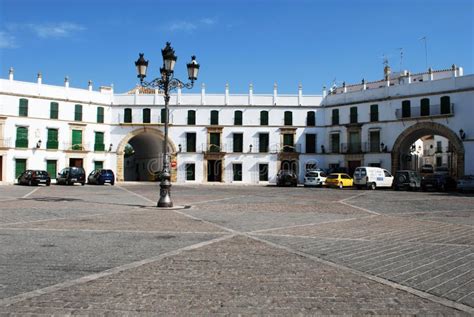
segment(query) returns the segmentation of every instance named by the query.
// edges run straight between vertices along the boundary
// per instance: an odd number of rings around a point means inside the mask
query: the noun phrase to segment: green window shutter
[[[94,168],[95,170],[102,169],[103,169],[103,161],[94,161]]]
[[[161,122],[163,125],[166,121],[167,114],[166,109],[167,108],[163,108],[162,110],[161,108]]]
[[[124,123],[132,123],[132,109],[130,108],[125,108],[124,111]]]
[[[142,112],[143,119],[143,123],[151,123],[151,110],[149,108],[145,108],[144,110],[143,108],[143,114]]]
[[[83,109],[82,105],[78,104],[76,104],[75,107],[75,112],[74,121],[82,121],[83,117]]]
[[[269,123],[269,116],[268,111],[261,111],[260,114],[260,125],[265,126],[267,126]]]
[[[210,124],[213,125],[219,125],[219,112],[216,110],[212,110],[211,113],[211,117]]]
[[[378,121],[378,105],[376,104],[374,104],[370,106],[370,121],[373,122]]]
[[[411,115],[411,104],[409,100],[406,100],[402,101],[402,116],[403,118],[410,117]]]
[[[295,151],[294,146],[294,135],[292,134],[283,134],[283,152],[293,152]]]
[[[104,108],[102,107],[98,107],[97,110],[97,123],[104,123]]]
[[[350,123],[356,123],[358,122],[358,118],[357,107],[351,107],[350,110]]]
[[[220,133],[210,133],[210,140],[209,151],[212,152],[219,152],[221,151],[220,146]]]
[[[95,138],[94,151],[103,151],[105,150],[104,139],[104,133],[102,132],[95,132]]]
[[[233,166],[233,180],[236,181],[242,181],[242,164],[240,163],[234,163]]]
[[[28,146],[28,128],[24,127],[17,127],[16,136],[16,142],[15,146],[18,148],[27,148]]]
[[[72,130],[72,150],[82,150],[82,130]]]
[[[187,124],[190,125],[195,125],[196,123],[196,119],[195,114],[196,116],[196,111],[194,110],[188,110]]]
[[[260,153],[264,153],[269,151],[269,134],[267,133],[260,133],[259,136],[259,151]]]
[[[241,133],[234,133],[233,136],[233,152],[243,152],[243,134]]]
[[[307,126],[314,126],[316,125],[315,118],[315,113],[314,111],[311,111],[307,112]]]
[[[293,125],[292,124],[292,112],[290,111],[285,111],[284,114],[284,125],[289,126]]]
[[[450,114],[451,112],[451,108],[450,97],[448,96],[442,96],[440,100],[441,104],[440,113],[443,114]]]
[[[55,160],[47,160],[46,169],[51,179],[56,179],[57,173],[57,161]]]
[[[26,166],[27,160],[25,159],[16,159],[15,162],[15,177],[17,178],[26,170]]]
[[[234,112],[234,125],[242,125],[243,119],[243,115],[242,111],[238,110]]]
[[[186,133],[186,152],[196,152],[196,133]]]
[[[190,164],[186,164],[186,180],[190,181],[194,181],[195,179],[195,164],[191,163]]]
[[[421,98],[420,107],[421,105],[420,114],[422,116],[429,116],[430,114],[430,100],[427,98],[423,98],[422,100]]]
[[[25,99],[23,98],[19,100],[19,116],[26,117],[28,116],[28,99]]]
[[[58,119],[58,103],[56,102],[51,102],[50,105],[50,118],[53,119]]]
[[[56,129],[48,129],[47,132],[47,141],[46,148],[49,149],[58,149],[58,130]]]
[[[333,109],[332,112],[332,125],[338,125],[339,123],[339,109]]]

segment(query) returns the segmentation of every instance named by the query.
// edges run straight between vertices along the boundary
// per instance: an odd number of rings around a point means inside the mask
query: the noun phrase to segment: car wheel
[[[339,189],[343,189],[343,183],[341,183],[343,182],[339,183],[339,187],[338,185]]]
[[[85,182],[83,182],[82,181],[81,186],[85,186]]]
[[[32,186],[33,184],[31,180],[28,181],[28,186]]]
[[[377,189],[376,188],[376,184],[375,183],[371,183],[367,185],[368,189],[373,190]]]
[[[50,186],[51,182],[50,181],[46,183],[46,186]]]
[[[109,183],[112,185],[110,186],[114,186],[114,182]]]

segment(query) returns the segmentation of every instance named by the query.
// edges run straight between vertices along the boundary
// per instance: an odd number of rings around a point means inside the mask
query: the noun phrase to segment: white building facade
[[[425,135],[438,135],[449,141],[443,146],[451,172],[456,177],[466,174],[474,174],[474,126],[471,121],[474,116],[474,75],[463,75],[462,68],[454,66],[450,69],[411,75],[408,71],[392,75],[386,68],[384,80],[347,86],[335,87],[319,96],[303,94],[301,85],[296,95],[280,95],[275,84],[272,95],[254,94],[252,84],[247,94],[230,94],[228,84],[223,94],[207,94],[203,84],[200,94],[184,94],[179,90],[171,97],[169,114],[170,122],[168,149],[171,154],[172,180],[179,183],[199,183],[214,182],[254,184],[275,183],[279,169],[294,169],[302,182],[306,170],[312,168],[347,169],[350,173],[356,166],[367,165],[380,166],[393,171],[410,167],[412,144]],[[118,181],[154,180],[161,169],[164,129],[164,99],[158,91],[140,88],[125,94],[115,94],[111,87],[103,87],[94,92],[91,82],[88,89],[70,88],[68,78],[63,86],[44,85],[40,73],[35,83],[16,81],[12,70],[8,79],[0,79],[0,182],[13,183],[23,169],[44,169],[54,175],[66,166],[83,166],[87,173],[97,168],[108,168],[114,170]]]

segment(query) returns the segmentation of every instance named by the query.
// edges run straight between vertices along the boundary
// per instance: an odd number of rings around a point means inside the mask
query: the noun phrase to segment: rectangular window
[[[220,133],[210,133],[209,139],[210,137],[209,151],[212,152],[219,152],[221,151],[220,144]]]
[[[196,123],[196,111],[194,110],[188,110],[187,124],[190,125],[195,125]]]
[[[94,161],[94,168],[95,170],[99,170],[103,169],[103,161]]]
[[[104,132],[95,132],[95,138],[94,151],[103,151],[105,150],[104,137]]]
[[[333,109],[332,112],[332,125],[338,125],[339,123],[339,109]]]
[[[27,117],[28,115],[28,100],[23,98],[19,100],[19,116],[23,117]]]
[[[315,126],[316,124],[315,112],[314,111],[310,111],[308,112],[307,113],[307,126]]]
[[[442,149],[442,143],[441,141],[437,141],[436,147],[436,151],[437,153],[441,153],[443,152]]]
[[[242,111],[238,110],[234,112],[234,125],[242,125],[243,123],[243,115]]]
[[[243,152],[243,134],[241,133],[233,133],[233,152]]]
[[[316,134],[306,134],[306,153],[316,153]]]
[[[47,160],[46,163],[46,170],[48,173],[51,179],[56,179],[57,173],[57,161],[55,160]]]
[[[259,164],[259,181],[268,181],[268,164]]]
[[[260,153],[264,153],[269,152],[269,133],[259,133],[259,151]]]
[[[287,126],[291,126],[292,124],[292,112],[290,111],[285,111],[284,114],[284,125]]]
[[[124,123],[132,123],[132,109],[130,108],[125,108],[124,111]]]
[[[357,107],[351,107],[350,110],[350,123],[353,124],[358,122],[358,118]]]
[[[233,169],[233,181],[242,181],[242,164],[240,163],[234,163],[233,165],[232,163]]]
[[[164,124],[166,122],[167,114],[166,108],[162,108],[164,109],[161,109],[161,123]]]
[[[16,140],[15,147],[20,148],[27,148],[28,146],[28,128],[26,127],[17,127],[16,136]]]
[[[295,152],[294,143],[294,134],[283,134],[283,152]]]
[[[451,112],[451,108],[450,97],[448,96],[444,96],[440,98],[441,104],[440,113],[443,114],[450,114]]]
[[[410,117],[411,115],[411,104],[409,100],[404,100],[406,101],[402,101],[402,117],[405,118]]]
[[[74,121],[82,121],[83,117],[83,111],[82,113],[83,108],[82,105],[78,104],[75,105]]]
[[[268,111],[261,111],[260,114],[260,125],[265,126],[267,126],[269,123],[269,115]]]
[[[210,124],[213,125],[219,125],[219,112],[215,110],[212,110],[211,113]]]
[[[380,144],[380,131],[370,131],[369,137],[370,145],[370,152],[380,152],[381,145]]]
[[[49,149],[58,149],[58,130],[56,129],[48,129],[47,132],[47,139],[46,148]]]
[[[15,178],[17,178],[26,170],[26,166],[27,160],[25,159],[16,159],[15,162]]]
[[[360,133],[358,132],[349,132],[349,147],[348,149],[349,153],[360,153],[361,151]]]
[[[72,130],[72,144],[71,149],[74,150],[82,150],[82,130]]]
[[[427,98],[422,98],[420,104],[421,105],[420,114],[422,116],[429,116],[430,114],[430,100]]]
[[[332,134],[331,135],[331,153],[339,153],[340,151],[340,138],[338,133],[334,133]]]
[[[186,180],[189,181],[195,181],[195,164],[193,163],[189,163],[185,165],[186,173]]]
[[[144,108],[146,109],[143,109],[142,115],[143,123],[151,123],[151,110],[148,108]]]
[[[374,104],[370,106],[370,120],[371,122],[375,122],[379,120],[378,105],[376,104]]]
[[[98,107],[97,110],[97,123],[104,123],[104,108],[102,107]]]
[[[196,152],[196,133],[186,133],[186,152]]]
[[[58,114],[59,110],[58,103],[56,102],[51,102],[50,105],[50,119],[58,119]]]

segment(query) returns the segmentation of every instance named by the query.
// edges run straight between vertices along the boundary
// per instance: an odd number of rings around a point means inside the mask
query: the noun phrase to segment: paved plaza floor
[[[162,210],[155,207],[159,191],[158,185],[153,183],[123,184],[116,186],[58,186],[42,187],[0,186],[0,316],[100,315],[115,316],[198,315],[409,315],[474,316],[474,195],[470,194],[343,190],[320,188],[280,188],[271,186],[177,185],[172,188],[173,204],[188,207],[180,210]]]

